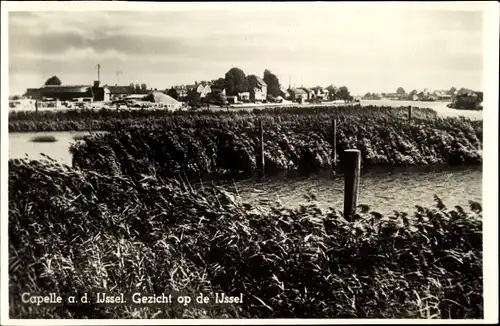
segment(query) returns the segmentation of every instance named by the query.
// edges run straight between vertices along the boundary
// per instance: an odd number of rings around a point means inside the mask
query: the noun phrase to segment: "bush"
[[[482,164],[482,122],[453,118],[418,118],[418,115],[429,115],[426,110],[416,110],[414,119],[408,121],[405,109],[381,108],[366,109],[356,108],[334,111],[329,108],[312,109],[314,113],[307,113],[304,108],[296,109],[292,108],[280,113],[280,109],[262,111],[231,113],[177,114],[164,119],[138,123],[134,126],[104,135],[94,136],[72,146],[70,150],[74,157],[76,165],[81,168],[140,177],[141,173],[151,173],[166,177],[179,173],[194,174],[216,174],[248,172],[256,169],[256,159],[259,147],[258,119],[264,121],[265,163],[267,170],[309,170],[332,167],[332,119],[337,119],[337,153],[340,160],[344,149],[356,148],[362,151],[363,166],[374,165],[407,166],[443,164],[453,165]]]
[[[9,286],[11,318],[343,318],[483,318],[482,255],[482,214],[480,204],[471,202],[469,210],[458,206],[448,210],[437,196],[435,208],[417,207],[412,215],[399,211],[386,218],[364,206],[353,222],[347,222],[335,208],[323,211],[313,205],[292,209],[281,206],[254,206],[242,203],[232,194],[218,187],[195,193],[176,181],[146,176],[136,181],[126,177],[104,175],[93,171],[80,171],[50,163],[15,159],[9,161]],[[138,292],[156,294],[180,291],[187,293],[202,292],[209,296],[219,291],[231,295],[244,294],[244,303],[240,306],[190,308],[168,305],[161,309],[132,309],[126,305],[104,306],[75,304],[58,307],[48,306],[28,309],[20,303],[20,292],[43,293],[56,292],[64,296],[96,290],[105,289],[114,293]]]
[[[55,142],[57,141],[56,137],[48,135],[39,135],[41,136],[36,136],[30,139],[31,142]]]

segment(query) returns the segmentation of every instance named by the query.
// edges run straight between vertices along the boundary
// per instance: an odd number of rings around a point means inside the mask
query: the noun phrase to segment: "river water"
[[[359,204],[364,204],[381,213],[388,213],[397,210],[412,212],[415,205],[428,206],[434,204],[433,195],[437,194],[449,208],[455,205],[467,206],[469,200],[482,202],[482,167],[473,167],[458,168],[442,167],[365,169],[362,173]],[[323,208],[332,207],[342,209],[343,201],[343,178],[341,174],[334,174],[330,171],[308,176],[279,175],[262,178],[257,177],[235,180],[229,179],[213,181],[231,190],[238,192],[243,201],[254,203],[279,200],[287,206],[294,207],[309,203],[308,195],[312,194],[318,206]],[[74,142],[74,137],[87,134],[87,132],[39,132],[37,133],[9,133],[9,158],[20,158],[43,159],[42,153],[60,162],[71,166],[70,143]],[[399,101],[362,101],[362,105],[420,106],[433,108],[442,116],[455,116],[460,115],[475,119],[482,119],[482,111],[460,111],[447,108],[445,102],[421,102]],[[39,143],[29,141],[36,135],[54,136],[58,141],[51,143]],[[193,186],[201,187],[201,183]],[[205,181],[205,185],[211,182]]]
[[[365,169],[360,177],[359,204],[366,204],[372,209],[384,214],[391,213],[395,210],[412,213],[415,205],[429,207],[435,204],[433,197],[434,193],[441,198],[446,206],[452,208],[456,205],[467,207],[469,199],[482,203],[482,166],[474,167],[426,167]],[[289,207],[296,207],[313,202],[323,209],[330,207],[343,210],[344,194],[344,176],[340,173],[334,174],[330,171],[324,171],[320,173],[307,176],[287,176],[282,175],[263,177],[254,177],[241,180],[220,180],[212,182],[221,186],[238,194],[243,201],[256,204],[270,202],[280,202]],[[205,187],[211,183],[207,181],[201,181],[193,184],[195,188]]]
[[[427,168],[403,168],[365,169],[362,174],[360,185],[360,204],[365,204],[382,213],[389,213],[395,210],[412,212],[414,205],[428,206],[433,204],[433,195],[437,194],[450,207],[457,205],[467,206],[469,200],[481,202],[482,196],[482,167],[450,168],[425,167]],[[261,178],[257,177],[235,180],[228,179],[214,181],[214,183],[222,185],[229,190],[236,191],[245,202],[254,203],[279,200],[287,206],[294,207],[308,203],[307,195],[311,194],[316,197],[316,202],[321,208],[334,207],[342,210],[343,200],[343,177],[338,172],[335,176],[330,170],[321,173],[308,176],[284,175],[272,176]],[[43,153],[60,162],[71,166],[71,156],[69,152],[69,143],[74,142],[73,137],[85,134],[85,132],[45,132],[41,133],[9,133],[9,158],[19,158],[28,157],[32,159],[43,159]],[[52,143],[37,143],[29,141],[35,134],[51,135],[56,137],[59,141]],[[212,181],[203,181],[204,185],[208,185]],[[201,183],[193,186],[201,187]]]

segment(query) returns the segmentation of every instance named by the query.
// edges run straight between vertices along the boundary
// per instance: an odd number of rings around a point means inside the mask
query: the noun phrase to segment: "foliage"
[[[405,95],[406,93],[403,87],[398,87],[396,93],[400,95]]]
[[[352,96],[351,96],[349,91],[347,87],[345,86],[341,86],[343,87],[340,87],[337,94],[336,95],[337,98],[335,99],[340,99],[346,101],[352,100]]]
[[[294,209],[274,205],[256,206],[241,203],[234,194],[215,186],[196,193],[180,181],[159,179],[149,175],[136,182],[126,177],[108,176],[91,171],[77,171],[51,162],[9,160],[9,306],[11,318],[381,318],[483,318],[482,229],[481,204],[471,202],[470,209],[458,207],[448,210],[436,195],[436,208],[417,207],[413,215],[397,212],[386,217],[363,206],[354,222],[347,222],[335,208],[323,212],[313,204]],[[212,295],[216,292],[244,296],[244,303],[240,306],[231,305],[184,308],[178,305],[165,305],[162,309],[144,308],[135,311],[128,305],[88,305],[78,304],[27,308],[20,303],[20,293],[59,293],[64,296],[94,292],[98,289],[114,293],[170,293],[174,291]]]
[[[56,137],[49,135],[43,135],[39,136],[32,137],[30,141],[33,142],[55,142],[57,141]]]
[[[115,132],[93,136],[73,145],[70,150],[78,167],[102,171],[110,171],[116,162],[120,172],[127,175],[147,173],[152,165],[159,176],[172,176],[178,173],[197,174],[216,174],[250,172],[256,168],[256,159],[259,148],[258,119],[262,119],[264,127],[264,144],[265,163],[267,171],[280,170],[312,170],[332,167],[331,122],[334,117],[337,121],[337,148],[338,158],[341,162],[344,149],[357,148],[361,150],[363,165],[384,165],[399,166],[445,164],[453,165],[482,164],[482,128],[481,123],[455,118],[423,118],[428,112],[424,110],[415,110],[413,119],[408,122],[406,109],[387,108],[323,110],[319,108],[313,113],[305,113],[299,109],[281,112],[281,109],[263,111],[232,113],[222,113],[178,114],[156,122],[152,119],[144,120],[135,119],[137,125],[124,130],[117,128]]]
[[[225,89],[225,79],[223,78],[218,78],[218,79],[211,81],[211,88],[214,89],[221,90]]]
[[[192,88],[187,91],[187,98],[189,105],[194,106],[200,106],[201,104],[201,96],[197,91],[196,89]]]
[[[281,94],[280,82],[276,75],[271,72],[271,71],[267,69],[264,71],[263,78],[264,81],[267,85],[267,93],[275,97],[280,96]]]
[[[168,95],[176,100],[178,100],[178,93],[176,89],[172,87],[173,88],[171,88],[167,91],[167,95]]]
[[[240,69],[235,67],[229,70],[225,75],[225,85],[227,92],[227,96],[236,96],[240,93],[249,91],[249,84],[244,72]]]
[[[56,76],[53,76],[48,79],[47,80],[45,83],[46,86],[58,86],[62,85],[62,83],[60,79]]]

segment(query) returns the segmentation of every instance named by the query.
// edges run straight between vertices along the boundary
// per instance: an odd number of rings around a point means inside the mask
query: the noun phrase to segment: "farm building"
[[[84,85],[47,85],[37,89],[28,89],[24,96],[34,99],[39,100],[48,98],[63,101],[71,101],[79,99],[84,99],[92,101],[109,101],[109,90],[105,87],[100,87],[98,82],[94,82],[94,86]]]
[[[182,103],[178,101],[171,97],[170,96],[158,91],[152,91],[141,99],[144,101],[150,102],[158,104],[162,107],[166,108],[170,110],[177,110],[182,108]]]
[[[110,96],[112,99],[117,98],[123,98],[130,95],[135,94],[147,95],[151,91],[144,88],[137,88],[132,84],[128,86],[107,86],[110,92]]]

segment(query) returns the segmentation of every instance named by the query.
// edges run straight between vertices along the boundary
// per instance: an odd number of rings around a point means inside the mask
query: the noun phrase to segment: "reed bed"
[[[266,117],[276,117],[286,115],[353,115],[376,116],[407,117],[407,109],[379,106],[346,106],[342,107],[336,106],[329,107],[320,106],[316,107],[291,107],[260,109],[230,109],[226,111],[215,110],[179,111],[174,112],[162,109],[147,110],[143,109],[128,109],[124,110],[106,109],[76,109],[61,111],[44,111],[40,112],[20,111],[9,112],[9,132],[63,131],[79,131],[96,130],[107,131],[118,130],[135,125],[152,125],[162,126],[167,124],[170,119],[175,118],[179,121],[186,120],[204,120],[208,121],[212,119],[223,120],[245,119],[256,115]],[[429,119],[436,118],[437,114],[434,110],[413,108],[413,117],[418,118],[425,118]]]
[[[259,140],[258,121],[262,121],[264,129],[264,160],[267,171],[328,169],[332,167],[332,120],[336,118],[337,124],[336,146],[338,155],[337,159],[342,161],[343,150],[357,148],[362,150],[363,166],[473,165],[482,163],[482,121],[473,121],[463,118],[440,118],[433,116],[434,110],[415,110],[413,120],[408,120],[406,109],[380,108],[372,109],[351,107],[346,109],[332,108],[318,108],[308,113],[304,108],[281,111],[277,109],[251,112],[229,113],[206,112],[192,115],[181,113],[157,120],[153,119],[143,122],[138,121],[132,126],[120,128],[107,134],[90,137],[70,148],[76,166],[105,173],[131,174],[156,173],[165,177],[183,173],[196,175],[250,172],[257,169],[257,156],[260,147]]]
[[[436,195],[436,207],[426,208],[416,206],[414,212],[396,212],[385,217],[363,205],[352,223],[344,220],[337,209],[321,210],[312,203],[293,210],[280,205],[256,206],[242,203],[233,192],[213,186],[196,192],[187,184],[178,180],[145,175],[140,179],[75,169],[48,161],[31,161],[15,159],[9,161],[9,285],[11,318],[335,318],[483,318],[482,277],[482,212],[480,203],[470,202],[470,207],[447,208]],[[152,294],[173,291],[211,295],[216,292],[244,296],[244,304],[196,308],[168,305],[160,309],[147,308],[135,309],[127,305],[104,306],[79,304],[28,308],[20,302],[20,293],[27,291],[39,293],[55,292],[62,295],[95,291],[97,288],[116,293],[142,292]]]

